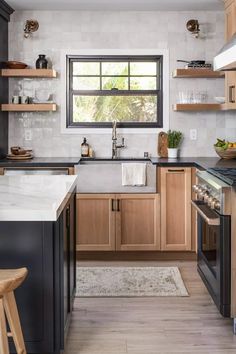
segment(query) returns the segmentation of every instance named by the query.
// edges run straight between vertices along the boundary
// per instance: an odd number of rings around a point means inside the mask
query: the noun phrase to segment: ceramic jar
[[[40,54],[36,62],[36,69],[47,69],[48,67],[48,62],[46,58],[46,55],[44,55]]]

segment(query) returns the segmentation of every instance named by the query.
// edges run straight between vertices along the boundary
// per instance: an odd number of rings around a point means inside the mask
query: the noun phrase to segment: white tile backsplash
[[[236,114],[231,112],[189,113],[172,111],[171,105],[177,101],[179,91],[196,90],[207,90],[210,102],[216,96],[224,96],[224,79],[172,79],[172,72],[177,66],[176,59],[204,59],[211,61],[224,42],[224,12],[98,12],[70,11],[66,12],[50,11],[16,11],[13,15],[9,28],[10,32],[10,59],[21,60],[33,66],[39,54],[46,54],[52,60],[54,68],[59,71],[59,77],[55,79],[24,80],[10,79],[10,93],[23,91],[26,95],[32,95],[38,87],[46,88],[53,95],[55,100],[59,105],[65,93],[61,91],[60,64],[61,51],[81,49],[169,49],[170,57],[170,128],[182,130],[185,136],[181,151],[182,156],[216,156],[212,146],[217,137],[236,139]],[[10,113],[10,122],[9,145],[20,145],[28,147],[32,147],[36,156],[80,156],[80,146],[84,133],[73,135],[61,134],[60,126],[61,114],[60,108],[57,113]],[[131,132],[124,135],[128,147],[120,152],[124,156],[143,156],[143,151],[149,151],[153,156],[157,156],[157,133],[149,134],[136,134]],[[109,156],[111,152],[111,134],[87,134],[88,141],[93,147],[97,156]],[[23,38],[23,26],[25,19],[34,18],[39,21],[40,27],[33,37],[27,40]],[[185,29],[186,23],[191,18],[198,18],[201,30],[201,37],[197,40]],[[199,138],[195,141],[190,141],[189,132],[191,128],[197,129]],[[32,141],[25,141],[25,129],[30,129],[32,133]]]

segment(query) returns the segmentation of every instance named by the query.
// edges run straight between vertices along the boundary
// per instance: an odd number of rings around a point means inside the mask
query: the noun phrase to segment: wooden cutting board
[[[168,137],[167,133],[163,132],[160,132],[158,135],[158,154],[160,157],[167,158],[168,156],[168,149],[167,151],[168,145]]]

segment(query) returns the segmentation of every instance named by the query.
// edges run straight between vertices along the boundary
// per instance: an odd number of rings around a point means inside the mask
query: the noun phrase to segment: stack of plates
[[[9,154],[7,155],[7,159],[12,160],[25,160],[32,159],[33,157],[33,156],[32,152],[29,151],[27,152],[26,153],[21,155]]]

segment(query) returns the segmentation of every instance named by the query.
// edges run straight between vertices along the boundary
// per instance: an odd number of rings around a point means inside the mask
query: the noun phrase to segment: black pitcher
[[[40,54],[38,59],[36,61],[36,69],[47,69],[48,67],[48,62],[46,58],[46,55],[44,55]]]

